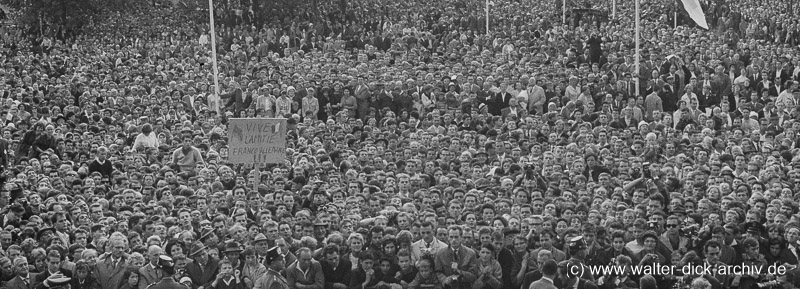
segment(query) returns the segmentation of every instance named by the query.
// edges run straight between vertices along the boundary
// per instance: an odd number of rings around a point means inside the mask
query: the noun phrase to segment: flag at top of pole
[[[699,26],[705,29],[710,29],[706,21],[706,18],[699,2],[699,0],[680,0],[683,7],[689,15],[692,20]]]

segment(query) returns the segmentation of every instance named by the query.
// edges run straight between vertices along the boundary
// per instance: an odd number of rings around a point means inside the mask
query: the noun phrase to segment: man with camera
[[[660,242],[664,244],[671,253],[677,251],[681,253],[681,255],[685,254],[687,249],[691,244],[691,240],[686,236],[681,234],[682,230],[680,228],[680,221],[678,217],[674,215],[672,215],[667,218],[666,225],[666,230],[661,234],[659,238]]]
[[[640,265],[661,264],[668,264],[669,260],[664,256],[657,252],[658,238],[655,232],[651,231],[648,231],[643,234],[641,238],[644,245],[644,249],[635,255],[637,261],[638,259]]]

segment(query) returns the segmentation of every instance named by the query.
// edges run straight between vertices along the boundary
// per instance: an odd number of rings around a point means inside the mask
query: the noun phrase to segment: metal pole
[[[218,67],[217,63],[216,42],[215,26],[214,21],[213,0],[208,0],[209,4],[210,26],[211,40],[212,60],[213,70],[214,90],[215,96],[219,97],[219,92]]]
[[[485,0],[486,12],[486,33],[488,36],[489,32],[489,0]]]
[[[254,165],[254,177],[253,192],[254,190],[257,194],[258,193],[260,181],[261,174],[260,173],[260,164],[257,162],[255,162]]]
[[[635,4],[635,71],[633,75],[636,80],[635,85],[635,93],[637,97],[640,95],[640,79],[639,81],[640,73],[640,0],[634,0]]]
[[[612,0],[612,19],[615,19],[616,15],[616,1],[618,0]]]
[[[562,25],[566,25],[566,0],[562,0]]]
[[[674,15],[674,28],[677,28],[678,26],[678,22],[677,20],[678,14],[677,10],[678,12],[677,0],[675,1],[673,1]]]

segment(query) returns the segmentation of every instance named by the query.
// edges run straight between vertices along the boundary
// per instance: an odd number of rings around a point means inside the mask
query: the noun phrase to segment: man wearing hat
[[[172,276],[175,274],[174,263],[173,259],[165,255],[160,255],[158,262],[158,268],[162,277],[160,281],[147,287],[149,289],[186,289],[185,285],[176,282]]]
[[[284,257],[279,252],[278,247],[273,247],[267,251],[265,263],[267,264],[267,273],[261,276],[255,283],[253,289],[290,289],[287,281],[280,273],[284,268]]]
[[[214,229],[209,227],[207,228],[203,228],[201,231],[200,236],[197,240],[202,242],[208,246],[216,246],[219,239],[216,234]],[[206,221],[208,220],[204,220],[201,224]]]
[[[581,267],[579,278],[593,281],[595,280],[589,269],[585,264],[585,260],[588,253],[588,248],[584,240],[583,236],[577,236],[579,237],[572,238],[568,245],[570,256],[569,262],[574,266]]]
[[[38,231],[36,235],[39,242],[43,244],[47,244],[55,235],[56,230],[52,227],[46,227],[48,228],[43,228]]]
[[[219,260],[213,257],[208,255],[206,246],[201,241],[195,241],[190,247],[188,251],[189,255],[188,255],[193,261],[186,265],[186,271],[192,282],[200,287],[208,287],[217,275],[219,271]]]
[[[316,219],[314,223],[314,236],[318,239],[324,239],[328,236],[329,232],[329,225],[327,221],[319,219]]]
[[[230,241],[225,244],[225,249],[222,253],[227,257],[227,259],[231,260],[232,266],[235,270],[242,270],[244,263],[240,261],[240,257],[242,250],[238,242],[234,241]]]
[[[266,266],[265,262],[266,258],[266,253],[269,248],[268,243],[268,239],[264,233],[258,233],[255,237],[251,243],[254,248],[255,248],[257,256],[258,262],[259,264],[263,264]]]
[[[752,221],[745,224],[745,230],[746,234],[745,234],[744,238],[753,238],[761,244],[767,243],[765,242],[768,241],[762,238],[762,234],[766,232],[766,230],[762,224],[755,221]]]

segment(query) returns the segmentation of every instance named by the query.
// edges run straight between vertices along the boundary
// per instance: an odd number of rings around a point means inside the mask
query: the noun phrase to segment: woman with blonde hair
[[[349,249],[349,252],[341,256],[345,259],[350,260],[353,267],[352,269],[355,270],[360,262],[359,257],[364,248],[364,242],[365,244],[364,237],[360,234],[355,232],[350,234],[350,235],[346,242]]]
[[[712,287],[711,283],[706,279],[702,277],[699,277],[692,280],[691,287],[693,289],[711,289]]]

